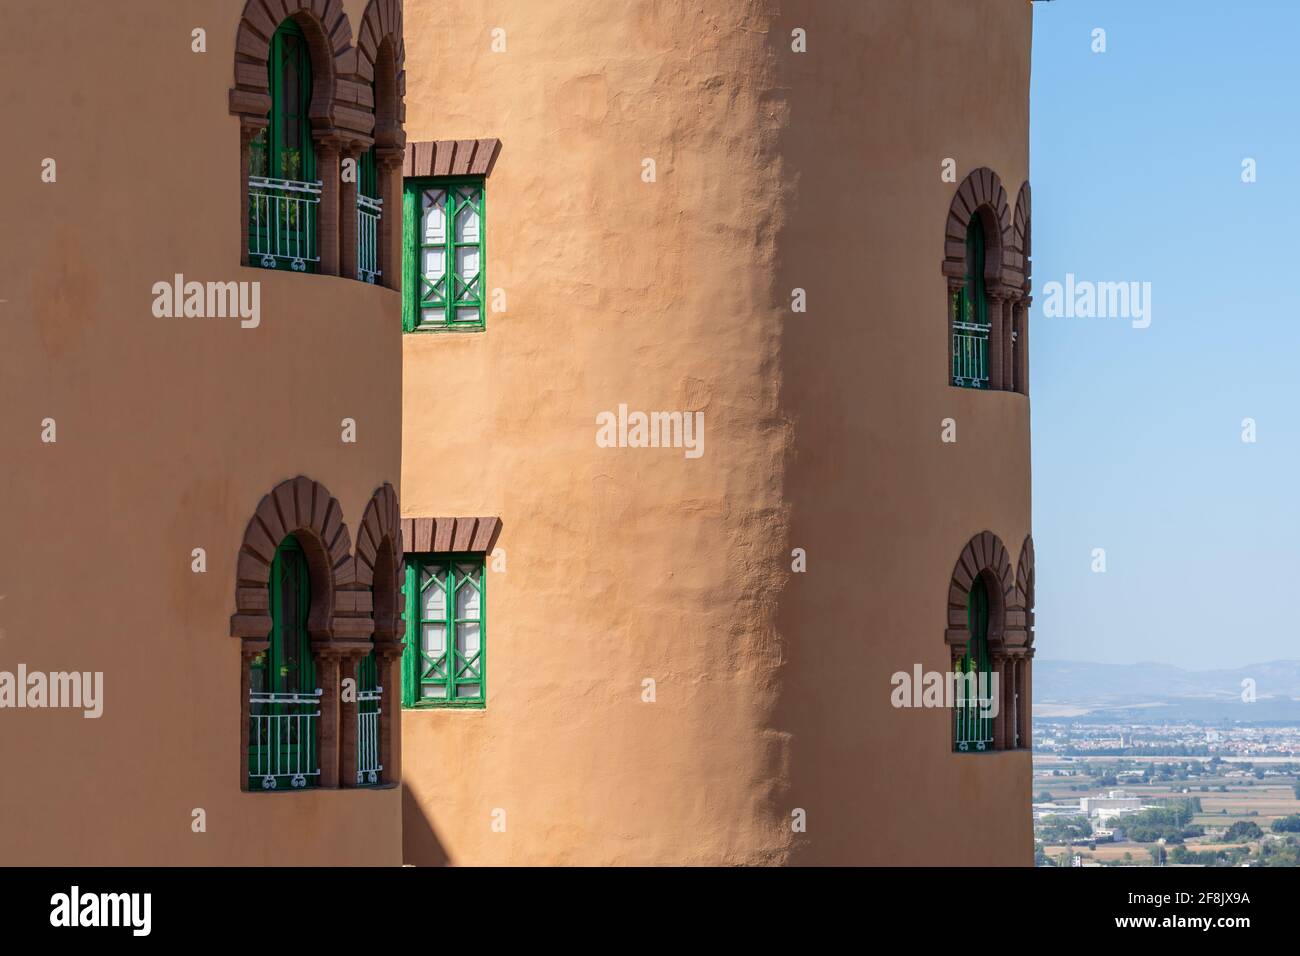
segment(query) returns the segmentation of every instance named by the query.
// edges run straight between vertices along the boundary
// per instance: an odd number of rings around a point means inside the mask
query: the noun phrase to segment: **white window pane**
[[[422,696],[426,699],[442,699],[446,698],[446,691],[447,689],[445,685],[435,685],[429,686],[427,685],[422,687]]]
[[[456,597],[456,618],[475,620],[480,618],[480,595],[478,590],[470,580],[461,578]]]
[[[459,307],[456,311],[456,321],[462,323],[477,323],[480,319],[480,313],[479,309],[476,305],[475,307]]]
[[[478,275],[480,258],[478,246],[472,247],[460,247],[456,249],[456,273],[467,282],[472,280]]]
[[[423,628],[423,649],[425,654],[431,657],[438,657],[446,652],[446,624],[425,624]]]
[[[423,309],[421,312],[421,325],[426,326],[440,326],[446,324],[446,313],[444,309],[437,308],[435,309]]]
[[[423,260],[422,271],[425,278],[434,283],[444,275],[446,262],[445,249],[442,245],[423,250]]]
[[[481,685],[477,684],[464,684],[458,685],[456,694],[457,698],[475,698],[481,695]]]
[[[471,657],[479,652],[480,644],[480,623],[463,623],[457,625],[457,651],[463,657]]]
[[[424,607],[423,616],[427,619],[435,619],[446,618],[445,572],[439,572],[425,578],[427,583],[424,592]]]
[[[423,243],[443,243],[446,239],[446,216],[445,212],[446,196],[445,192],[441,190],[426,190],[423,194]]]
[[[473,206],[465,205],[456,212],[456,238],[457,242],[475,243],[479,242],[479,216],[477,211]]]

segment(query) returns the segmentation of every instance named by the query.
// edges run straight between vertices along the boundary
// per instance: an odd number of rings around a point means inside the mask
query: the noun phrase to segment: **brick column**
[[[1007,712],[1006,731],[1006,743],[1007,749],[1014,749],[1018,747],[1018,733],[1016,699],[1019,662],[1016,657],[1008,657],[1004,674],[1005,680],[1003,685],[1000,689],[1002,696],[1001,707]]]
[[[340,139],[332,135],[318,137],[316,147],[318,176],[322,184],[318,220],[318,247],[320,258],[319,270],[321,274],[340,275]]]
[[[988,299],[989,321],[989,389],[999,390],[1004,388],[1005,365],[1004,360],[1004,327],[1003,316],[1005,299],[998,295],[989,294]]]
[[[389,289],[400,290],[402,286],[403,265],[400,254],[402,247],[403,194],[401,174],[404,152],[401,147],[379,147],[376,152],[382,213],[378,241],[379,268],[381,272],[380,283]]]
[[[1026,296],[1017,305],[1018,357],[1016,376],[1017,390],[1023,394],[1028,395],[1028,335],[1030,299]]]
[[[337,790],[339,784],[340,704],[340,654],[326,643],[320,644],[313,642],[313,655],[315,659],[318,685],[321,690],[318,742],[320,768],[319,787]]]
[[[357,727],[358,703],[356,697],[359,687],[357,666],[361,657],[355,654],[346,654],[340,658],[340,769],[340,787],[353,788],[357,786]],[[354,684],[350,700],[344,698],[342,692],[342,681],[350,678]]]
[[[383,689],[379,718],[380,760],[382,765],[381,782],[385,784],[398,783],[401,778],[401,750],[400,746],[401,710],[401,675],[400,666],[404,645],[399,641],[380,641],[377,636],[375,647],[379,682]]]
[[[1001,386],[1003,390],[1014,391],[1016,387],[1014,345],[1012,333],[1014,326],[1014,303],[1010,298],[1004,299],[1002,312],[1003,328],[1002,344],[1003,352],[1003,381]]]
[[[248,790],[248,762],[250,715],[251,673],[251,661],[269,648],[269,641],[241,640],[240,732],[240,790]]]
[[[1021,725],[1021,747],[1032,749],[1032,659],[1035,652],[1031,647],[1022,659],[1019,671],[1019,698],[1018,702]]]
[[[363,151],[361,145],[353,141],[346,144],[342,151],[342,157],[353,161],[354,177],[349,181],[340,180],[340,275],[346,278],[358,278],[357,270],[358,260],[357,249],[358,233],[357,210],[357,199],[359,192],[360,158]]]
[[[992,663],[992,673],[996,674],[998,678],[997,698],[998,712],[994,719],[992,748],[996,750],[1006,749],[1009,723],[1007,719],[1007,709],[1004,702],[1005,698],[1005,688],[1007,677],[1007,658],[1000,654],[995,654]],[[987,691],[991,699],[994,695],[991,686]]]

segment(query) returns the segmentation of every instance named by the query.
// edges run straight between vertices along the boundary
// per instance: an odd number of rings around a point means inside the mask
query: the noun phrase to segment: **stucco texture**
[[[398,293],[351,280],[239,267],[239,122],[227,109],[240,4],[215,0],[170,3],[12,0],[0,11],[0,77],[10,91],[0,168],[9,228],[0,231],[0,366],[0,494],[5,539],[0,564],[0,669],[104,671],[104,712],[96,721],[67,710],[0,711],[0,862],[8,864],[396,864],[400,858],[400,789],[265,794],[240,792],[240,640],[230,637],[237,555],[247,522],[264,493],[299,473],[321,482],[339,501],[353,537],[372,492],[386,480],[397,485],[400,459],[400,311]],[[151,287],[177,273],[196,281],[261,281],[261,325],[247,330],[231,318],[156,318]],[[190,52],[193,28],[207,29],[207,53]],[[341,442],[343,418],[357,421],[357,443]],[[40,442],[44,418],[56,420],[57,443]],[[57,182],[41,182],[41,162],[57,160]],[[206,549],[207,572],[190,570],[194,548]],[[191,830],[195,808],[206,811],[206,833]],[[363,5],[350,1],[347,14],[358,24]]]
[[[944,636],[949,576],[965,542],[986,529],[998,534],[1015,560],[1030,525],[1028,398],[948,386],[943,234],[955,184],[941,181],[941,160],[997,170],[1012,198],[1028,173],[1029,4],[1014,0],[842,3],[766,2],[407,2],[408,139],[500,138],[504,146],[487,188],[487,287],[505,290],[507,311],[488,313],[486,333],[404,336],[402,511],[408,516],[501,515],[505,570],[489,573],[487,709],[404,711],[404,858],[413,864],[686,863],[1030,864],[1030,753],[952,754],[950,711],[891,708],[891,673],[949,666]],[[675,449],[598,448],[595,415],[628,407],[705,412],[705,455],[692,461]],[[940,421],[957,419],[958,442],[940,442]],[[808,312],[791,313],[791,289],[807,290]],[[791,549],[806,549],[807,572],[791,574]],[[791,52],[792,29],[807,30],[808,53]],[[492,52],[492,29],[505,29],[506,52]],[[807,811],[807,832],[791,831],[795,809]],[[642,181],[643,159],[656,161],[656,182]],[[642,701],[644,680],[655,680],[655,702]]]

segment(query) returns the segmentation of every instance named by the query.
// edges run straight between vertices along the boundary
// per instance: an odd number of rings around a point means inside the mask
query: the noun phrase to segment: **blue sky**
[[[1294,0],[1056,0],[1035,4],[1031,117],[1034,301],[1030,332],[1038,655],[1043,658],[1114,662],[1160,661],[1197,668],[1300,658],[1300,262],[1300,8]],[[1082,280],[1152,282],[1150,328],[1135,329],[1124,319],[1045,318],[1043,286],[1069,272]],[[1242,443],[1242,423],[1247,416],[1257,421],[1257,443]],[[1242,183],[1242,160],[1256,159],[1258,182]],[[1106,29],[1107,52],[1092,53],[1092,30]],[[1106,573],[1091,571],[1093,548],[1106,549]]]

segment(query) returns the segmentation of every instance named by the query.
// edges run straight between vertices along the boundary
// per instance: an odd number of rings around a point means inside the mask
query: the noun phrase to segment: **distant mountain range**
[[[1300,661],[1275,661],[1226,670],[1190,670],[1167,664],[1153,663],[1119,665],[1035,658],[1033,669],[1034,716],[1039,719],[1065,718],[1082,722],[1182,722],[1243,724],[1300,723]],[[1254,681],[1254,702],[1243,701],[1244,681]]]

